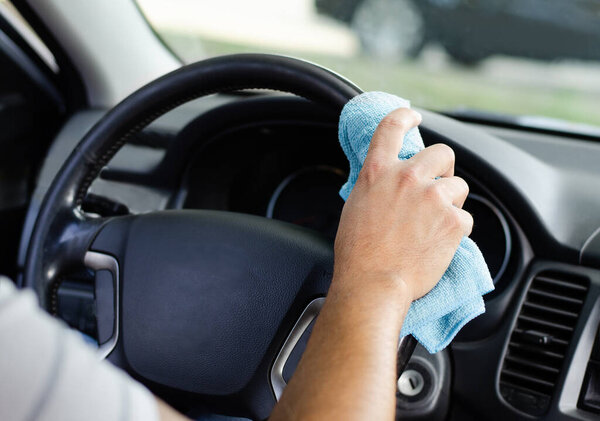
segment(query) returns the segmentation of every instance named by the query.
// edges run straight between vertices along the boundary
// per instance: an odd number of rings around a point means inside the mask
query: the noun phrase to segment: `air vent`
[[[559,272],[542,272],[532,280],[512,334],[502,368],[500,380],[500,390],[506,401],[516,408],[532,415],[543,415],[547,410],[574,330],[587,293],[589,282],[586,278]]]

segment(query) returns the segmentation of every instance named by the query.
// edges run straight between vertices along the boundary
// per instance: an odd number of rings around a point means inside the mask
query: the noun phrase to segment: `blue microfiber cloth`
[[[469,237],[464,237],[446,272],[438,283],[428,294],[412,303],[405,319],[401,332],[401,336],[412,334],[430,353],[435,353],[445,348],[465,324],[486,310],[482,295],[495,289],[486,262],[476,244]],[[346,200],[355,184],[368,150],[369,144],[377,126],[386,115],[397,108],[410,107],[410,101],[382,92],[368,92],[357,96],[348,102],[342,110],[339,123],[339,141],[350,163],[349,179],[340,190],[340,196]],[[423,149],[424,145],[417,127],[407,133],[398,157],[402,160],[408,159]]]

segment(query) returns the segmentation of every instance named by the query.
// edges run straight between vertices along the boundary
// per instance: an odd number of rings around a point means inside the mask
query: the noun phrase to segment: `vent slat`
[[[540,290],[568,298],[577,299],[582,300],[585,296],[587,290],[585,286],[575,283],[549,278],[535,278],[531,285],[537,290]]]
[[[548,321],[543,320],[539,318],[530,316],[522,315],[522,313],[519,317],[519,319],[525,320],[545,326],[546,326],[558,329],[569,332],[573,332],[573,327],[567,326],[561,324],[555,323]]]
[[[552,340],[553,343],[560,345],[568,345],[569,342],[555,337],[553,337]],[[518,334],[522,334],[526,331],[523,329],[515,328],[513,332]]]
[[[529,291],[529,294],[534,294],[542,296],[553,299],[559,301],[563,301],[571,303],[571,304],[580,305],[583,303],[583,300],[581,299],[574,298],[563,296],[546,291],[532,287]]]
[[[512,377],[521,379],[541,386],[550,387],[554,387],[554,382],[543,380],[533,376],[525,375],[515,371],[509,369],[501,370],[503,374],[512,376]]]
[[[556,279],[543,276],[537,276],[533,282],[540,283],[545,283],[562,287],[562,288],[579,291],[583,293],[587,293],[587,288],[586,286],[568,282]]]
[[[542,386],[536,383],[516,377],[511,377],[511,375],[507,374],[502,382],[502,386],[510,386],[516,389],[520,390],[524,390],[534,392],[529,394],[538,394],[545,397],[549,397],[552,392],[553,386]]]
[[[545,272],[534,277],[527,292],[511,336],[501,371],[500,382],[504,396],[508,403],[525,412],[539,416],[547,411],[553,394],[556,380],[560,374],[568,348],[587,294],[589,280],[575,275],[556,272]],[[537,403],[537,408],[533,409],[516,396],[524,391],[529,394],[531,400]]]
[[[564,354],[562,354],[534,347],[531,346],[513,342],[510,342],[509,345],[520,350],[524,351],[542,355],[553,358],[560,359],[564,358]]]
[[[520,364],[532,367],[533,368],[557,374],[559,373],[559,369],[555,367],[545,365],[531,361],[527,359],[513,356],[507,356],[505,360],[510,361]]]
[[[553,337],[558,338],[564,341],[569,341],[571,336],[571,331],[567,330],[554,328],[547,325],[543,326],[535,321],[526,320],[522,318],[518,319],[517,328],[525,330],[538,330],[544,331],[552,335]]]
[[[576,319],[578,317],[578,313],[575,313],[558,309],[548,307],[537,304],[530,302],[526,302],[522,305],[525,307],[528,307],[540,310],[554,314],[561,315],[559,316],[571,317]]]

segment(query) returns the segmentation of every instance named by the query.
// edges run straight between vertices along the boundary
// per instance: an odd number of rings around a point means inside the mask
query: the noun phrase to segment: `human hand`
[[[469,191],[467,183],[461,178],[454,176],[454,154],[451,148],[442,144],[430,146],[408,160],[400,161],[398,157],[405,134],[420,123],[422,117],[416,112],[407,108],[400,108],[387,115],[379,125],[372,139],[367,156],[355,186],[343,209],[335,245],[334,286],[348,290],[356,287],[360,289],[381,287],[392,294],[401,289],[406,293],[411,301],[421,297],[431,290],[443,275],[456,251],[462,238],[469,235],[474,221],[469,213],[461,209]]]

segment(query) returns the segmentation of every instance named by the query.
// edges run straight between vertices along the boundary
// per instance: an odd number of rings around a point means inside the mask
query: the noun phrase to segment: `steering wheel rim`
[[[329,70],[299,59],[267,54],[237,54],[208,59],[182,67],[159,78],[136,91],[112,109],[86,134],[64,163],[45,195],[30,238],[23,276],[23,285],[34,289],[43,308],[52,310],[52,296],[56,291],[56,278],[61,272],[83,261],[83,256],[80,251],[86,249],[100,222],[86,219],[80,208],[88,188],[104,166],[127,141],[130,137],[160,116],[182,104],[207,95],[247,89],[264,89],[292,93],[340,111],[347,101],[362,92],[356,85]],[[52,259],[46,259],[45,254],[50,254]]]
[[[103,117],[85,136],[67,159],[51,184],[44,198],[30,238],[24,270],[23,285],[34,289],[42,306],[53,313],[57,310],[56,295],[61,276],[76,268],[88,267],[96,270],[101,268],[89,264],[89,254],[93,246],[98,247],[99,237],[109,231],[119,231],[119,226],[127,226],[121,233],[141,227],[142,234],[152,230],[144,218],[93,218],[83,213],[81,206],[87,190],[102,168],[131,136],[168,111],[188,101],[211,94],[248,89],[264,89],[288,92],[316,102],[339,113],[347,101],[361,92],[355,85],[331,71],[301,60],[273,55],[253,54],[238,54],[210,59],[182,67],[146,85],[126,98]],[[277,221],[262,222],[249,216],[214,215],[203,213],[196,215],[150,215],[169,232],[178,229],[177,218],[187,218],[195,228],[205,233],[208,218],[226,231],[235,226],[249,238],[262,238],[263,234],[283,249],[288,247],[291,253],[302,253],[313,246],[316,251],[309,259],[305,253],[297,266],[308,272],[306,261],[317,260],[320,270],[307,276],[316,287],[303,298],[325,295],[331,276],[329,271],[321,268],[332,263],[332,250],[312,234],[281,225],[276,227]],[[257,403],[248,403],[239,412],[257,418],[267,417],[274,402],[273,390],[270,386],[267,394],[265,390],[248,392]],[[163,384],[176,390],[190,391],[176,384],[163,383],[140,369],[139,361],[121,350],[127,347],[120,342],[119,356],[114,351],[110,358],[113,362],[156,384]],[[198,393],[228,405],[245,393],[242,389],[213,388],[214,395],[198,391],[203,390],[200,386],[191,393]],[[123,295],[119,299],[118,291],[126,291],[121,280],[121,287],[117,281],[115,333],[117,343],[119,325],[125,325],[125,320],[119,320],[118,308],[126,309]],[[114,259],[118,277],[122,277],[119,251],[112,250],[104,256],[119,255]],[[280,345],[283,322],[292,323],[286,310],[277,331]],[[273,338],[266,356],[280,349]],[[263,382],[265,376],[253,374],[250,382]],[[270,357],[264,357],[257,369],[271,364]]]

